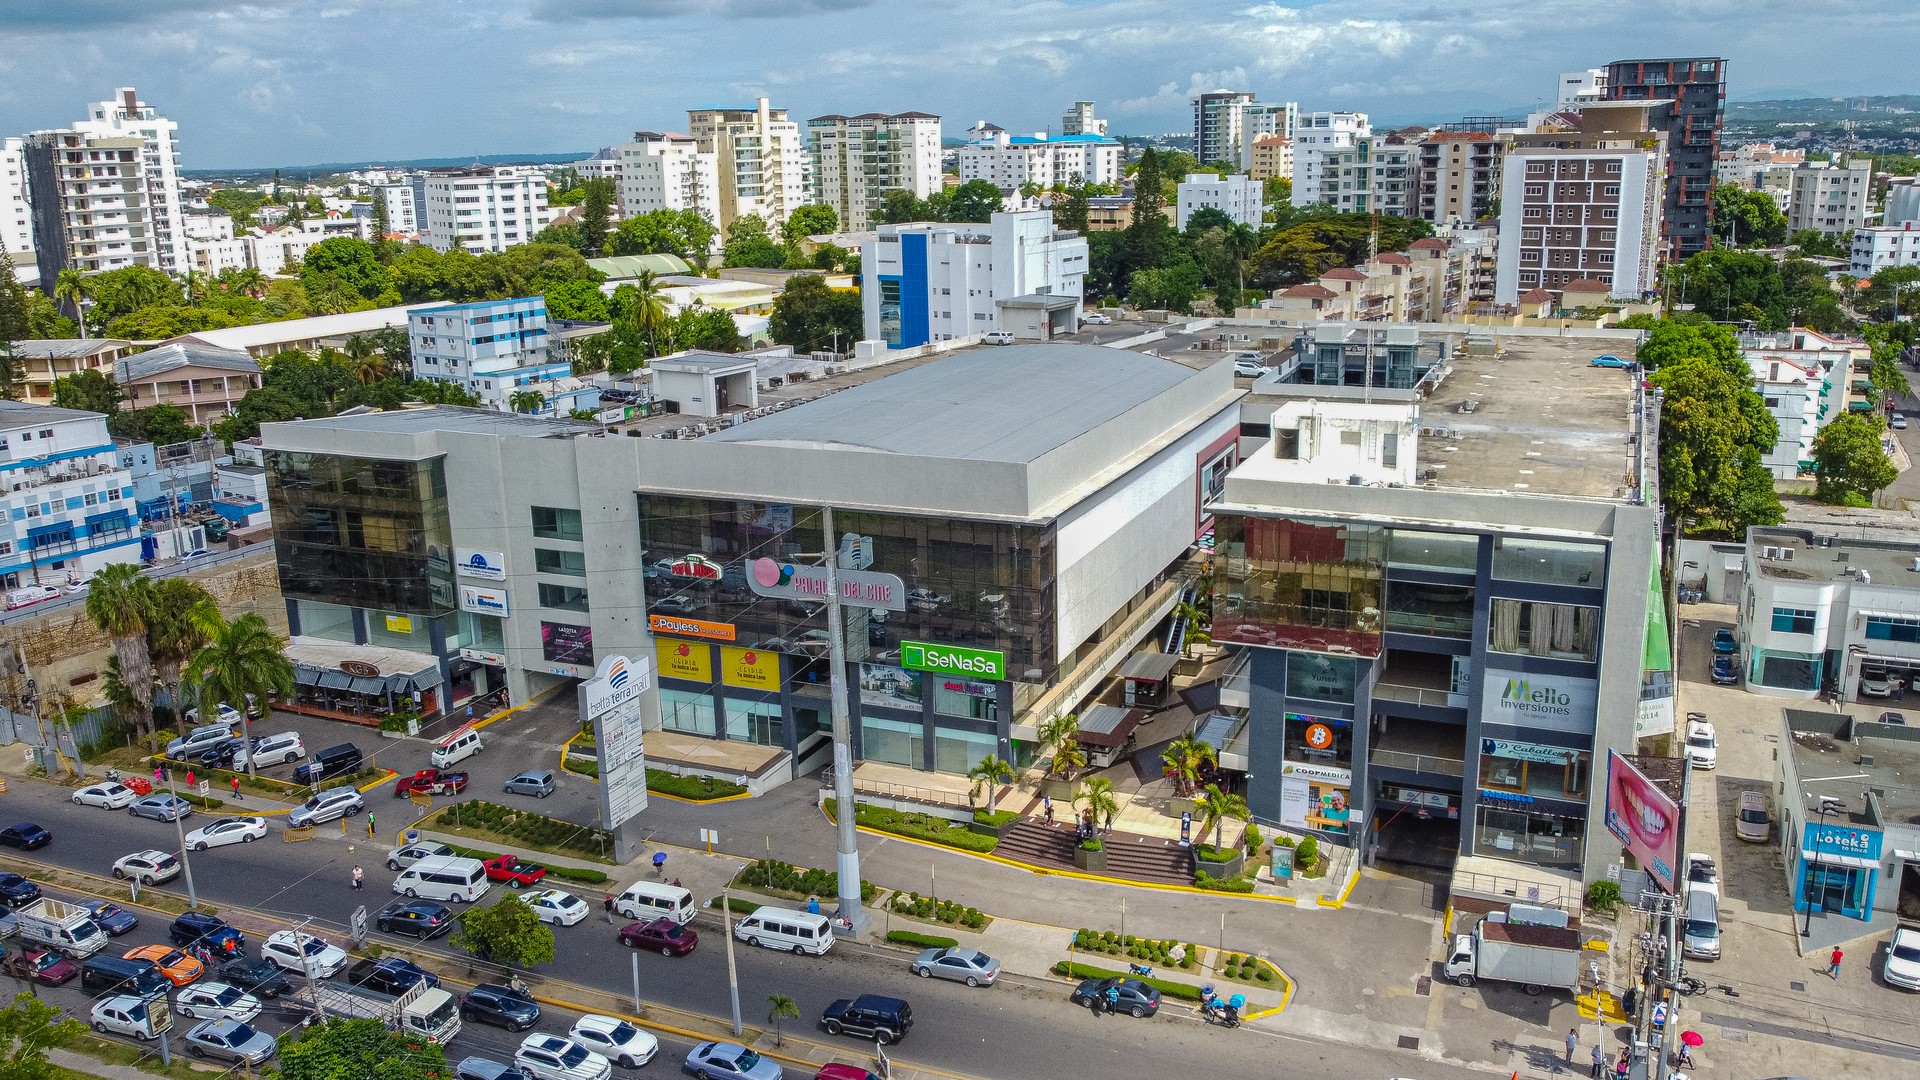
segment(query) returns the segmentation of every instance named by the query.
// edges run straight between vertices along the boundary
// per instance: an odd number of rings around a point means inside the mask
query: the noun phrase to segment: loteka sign
[[[650,686],[650,671],[646,661],[617,655],[604,658],[596,669],[594,677],[583,684],[586,719],[591,720],[639,698]]]

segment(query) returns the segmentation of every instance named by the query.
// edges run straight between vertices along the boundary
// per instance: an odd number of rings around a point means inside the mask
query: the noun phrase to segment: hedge
[[[1077,951],[1103,953],[1156,963],[1162,966],[1175,966],[1169,958],[1172,949],[1181,943],[1171,939],[1148,939],[1130,935],[1122,936],[1112,931],[1098,932],[1083,928],[1076,931],[1073,946]],[[1193,968],[1201,962],[1201,949],[1197,944],[1187,943],[1183,960],[1177,965],[1184,970]]]
[[[1061,961],[1052,966],[1051,973],[1057,976],[1082,979],[1090,978],[1101,979],[1113,977],[1134,978],[1160,991],[1163,996],[1197,1002],[1201,1000],[1199,988],[1188,984],[1147,977],[1133,976],[1128,973],[1075,963]]]
[[[689,800],[701,801],[732,797],[747,793],[748,788],[733,782],[705,776],[684,776],[661,770],[647,769],[647,786],[649,790]]]
[[[928,935],[905,930],[892,930],[887,933],[885,939],[888,943],[904,945],[919,948],[952,948],[958,945],[957,939],[934,935]]]
[[[989,921],[988,917],[976,909],[952,901],[923,897],[916,892],[905,894],[895,892],[890,903],[894,912],[926,920],[960,926],[975,930],[983,929]]]
[[[837,872],[799,867],[777,860],[761,859],[749,864],[736,875],[734,883],[742,887],[801,897],[835,897],[839,894]],[[863,879],[860,884],[862,903],[871,901],[879,892],[879,887]]]
[[[762,903],[756,900],[737,897],[732,897],[727,905],[734,914],[741,915],[749,914],[761,907]],[[722,906],[723,896],[715,896],[709,903],[709,907],[718,908]]]
[[[1018,819],[1021,815],[1014,811],[997,811],[975,810],[973,814],[973,821],[984,826],[999,828],[1003,827]]]
[[[862,804],[857,804],[856,824],[869,829],[922,840],[976,853],[990,853],[999,845],[998,837],[974,833],[967,824],[936,816]],[[828,799],[825,804],[829,814],[837,814],[836,800]]]
[[[1255,879],[1248,877],[1215,878],[1202,870],[1196,873],[1195,887],[1205,890],[1239,894],[1251,894],[1255,888]]]
[[[574,868],[541,863],[531,859],[521,859],[531,865],[543,866],[547,869],[549,876],[569,881],[586,884],[604,884],[611,880],[607,874],[596,870]],[[484,860],[493,858],[503,853],[465,847],[458,845],[447,845],[457,856]]]
[[[596,758],[584,757],[576,757],[570,754],[564,757],[562,761],[562,768],[566,771],[598,779],[599,775],[598,763]]]
[[[436,814],[423,825],[431,830],[433,821],[444,821],[459,826],[471,826],[523,843],[537,850],[578,854],[604,862],[615,845],[611,834],[590,826],[580,825],[481,800],[454,803]]]

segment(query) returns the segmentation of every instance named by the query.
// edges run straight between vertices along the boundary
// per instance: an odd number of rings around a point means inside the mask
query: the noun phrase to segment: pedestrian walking
[[[1573,1062],[1578,1043],[1577,1029],[1570,1029],[1564,1041],[1566,1048],[1567,1062],[1570,1066]]]
[[[603,910],[605,914],[605,920],[608,925],[612,925],[614,921],[614,911],[615,903],[613,894],[609,891],[605,895],[603,902]]]
[[[1631,1068],[1630,1050],[1623,1048],[1615,1064],[1615,1072],[1616,1080],[1624,1080],[1629,1075]]]
[[[164,776],[165,774],[164,767],[160,765],[156,765],[153,770],[154,779],[156,784],[164,784]]]
[[[352,888],[360,891],[363,887],[363,870],[361,866],[356,864],[351,868],[351,876]]]
[[[237,774],[231,777],[232,798],[236,801],[244,801],[240,788],[240,780]]]
[[[1050,825],[1054,823],[1054,814],[1053,805],[1049,796],[1043,796],[1043,814],[1045,822]]]
[[[1109,833],[1112,832],[1114,812],[1111,808],[1105,812],[1105,831]]]
[[[652,858],[652,862],[655,869],[657,877],[663,877],[664,871],[664,866],[667,860],[667,854],[663,851],[656,851]]]
[[[820,904],[817,896],[810,896],[808,901],[806,910],[810,914],[816,915],[820,914]]]
[[[192,769],[188,769],[186,776],[186,784],[189,789],[196,788],[196,782],[195,775]]]
[[[1637,987],[1629,987],[1622,997],[1622,1009],[1625,1016],[1631,1020],[1636,1014],[1639,1001],[1639,992]]]
[[[1833,980],[1837,981],[1844,955],[1842,949],[1836,945],[1830,954],[1829,967],[1827,973]]]
[[[367,834],[370,841],[374,839],[376,835],[376,827],[375,814],[370,811],[367,816]]]
[[[1590,1077],[1594,1080],[1600,1080],[1607,1064],[1607,1056],[1602,1046],[1597,1043],[1591,1048],[1591,1064]]]

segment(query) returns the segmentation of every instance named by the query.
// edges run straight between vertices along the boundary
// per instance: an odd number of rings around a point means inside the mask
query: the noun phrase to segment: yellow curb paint
[[[697,805],[701,806],[748,799],[755,797],[751,791],[737,794],[709,799],[692,799],[654,790],[650,788],[649,793],[650,797],[664,798],[691,805]]]
[[[1359,871],[1356,869],[1351,875],[1336,899],[1330,902],[1324,895],[1319,897],[1317,901],[1320,906],[1335,909],[1343,908],[1347,902],[1360,877]]]

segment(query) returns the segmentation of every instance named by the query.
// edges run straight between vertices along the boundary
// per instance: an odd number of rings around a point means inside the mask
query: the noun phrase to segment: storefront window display
[[[1352,746],[1352,723],[1347,720],[1291,713],[1284,715],[1284,756],[1289,760],[1331,765],[1347,768],[1351,766]]]
[[[918,671],[911,671],[886,665],[864,664],[860,666],[860,699],[862,706],[869,706],[919,712],[922,702],[923,674]]]
[[[1591,768],[1591,754],[1582,750],[1484,737],[1481,741],[1481,786],[1488,789],[1551,798],[1584,798],[1588,790]]]
[[[935,771],[963,775],[988,756],[998,757],[998,740],[992,732],[973,731],[949,726],[936,726],[935,731]]]
[[[944,715],[991,722],[997,718],[997,687],[993,684],[939,676],[930,676],[933,686],[933,700],[935,712]]]
[[[1351,827],[1352,808],[1350,804],[1352,779],[1351,770],[1329,766],[1291,761],[1282,766],[1280,822],[1285,826],[1297,829],[1308,829],[1338,835],[1347,835]]]
[[[1579,867],[1583,859],[1584,813],[1559,813],[1538,805],[1531,798],[1483,790],[1478,804],[1475,826],[1475,849],[1477,854],[1550,866]]]

